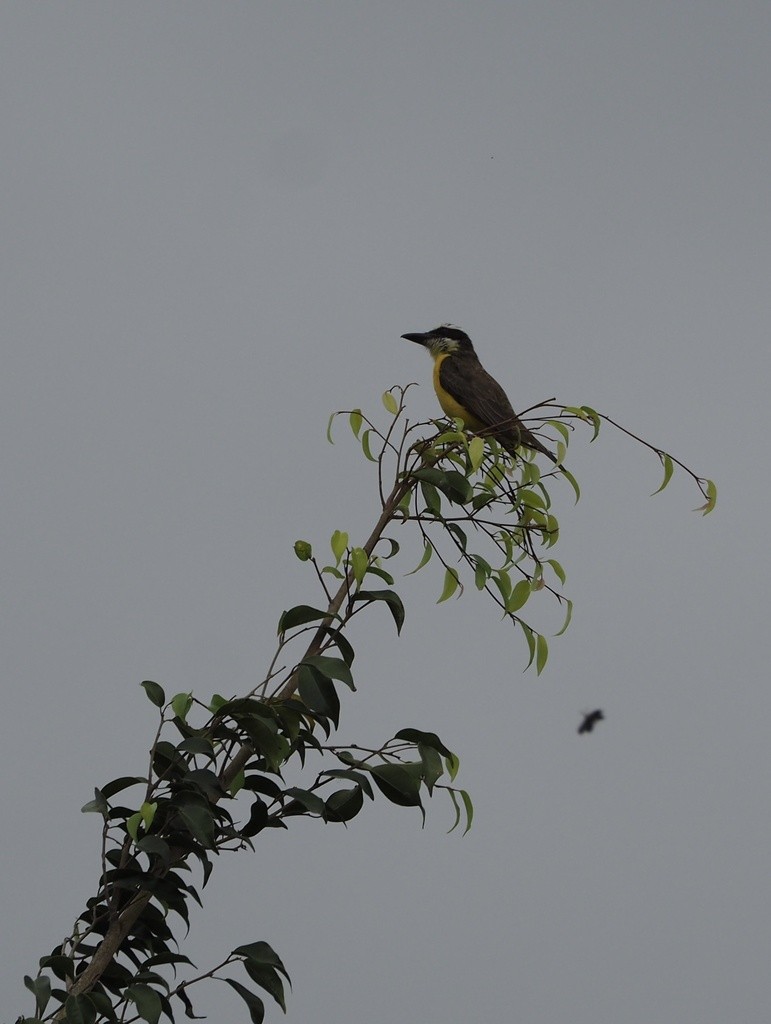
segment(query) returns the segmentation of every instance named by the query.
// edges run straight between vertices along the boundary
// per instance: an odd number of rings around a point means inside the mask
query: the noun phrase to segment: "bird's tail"
[[[522,430],[521,435],[521,444],[538,452],[544,455],[552,461],[555,465],[558,464],[557,457],[530,432],[526,430]]]

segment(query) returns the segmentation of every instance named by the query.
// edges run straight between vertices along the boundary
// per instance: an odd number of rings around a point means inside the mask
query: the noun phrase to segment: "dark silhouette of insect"
[[[578,734],[586,734],[591,733],[596,725],[605,718],[603,711],[600,708],[588,713],[584,713],[583,718],[577,730]]]

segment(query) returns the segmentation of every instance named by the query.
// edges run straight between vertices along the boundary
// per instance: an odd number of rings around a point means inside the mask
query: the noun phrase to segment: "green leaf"
[[[525,671],[529,668],[533,661],[536,653],[536,641],[535,634],[531,627],[520,619],[518,619],[527,643],[529,651],[529,660],[526,666]]]
[[[163,689],[158,683],[147,680],[141,683],[148,697],[153,704],[158,707],[162,707],[166,702],[165,694]]]
[[[549,564],[562,585],[564,585],[566,581],[566,574],[561,564],[554,558],[545,560]]]
[[[398,412],[398,405],[396,400],[391,391],[385,391],[382,396],[382,401],[385,408],[388,412],[395,416]]]
[[[242,729],[246,731],[252,744],[257,752],[268,761],[275,770],[285,760],[289,749],[289,742],[286,737],[278,733],[276,722],[271,718],[266,720],[260,712],[264,709],[257,706],[256,710],[251,703],[241,706],[235,705],[232,715]]]
[[[229,978],[225,980],[241,997],[245,1002],[251,1018],[252,1024],[262,1024],[264,1017],[264,1005],[261,999],[242,985],[234,980]]]
[[[448,790],[455,812],[455,819],[447,834],[453,832],[460,822],[460,808],[454,790],[450,789]]]
[[[102,791],[95,787],[94,791],[95,795],[94,799],[88,802],[81,807],[81,813],[98,813],[106,818],[109,812],[109,805]]]
[[[457,775],[460,767],[460,760],[454,753],[447,757],[446,758],[446,767],[450,780],[453,781]]]
[[[470,795],[466,790],[461,790],[460,793],[466,813],[466,826],[462,835],[468,834],[472,824],[474,811]]]
[[[298,673],[298,691],[302,700],[311,711],[328,718],[337,726],[339,719],[340,704],[334,685],[331,680],[321,674],[311,666],[306,664],[301,664]]]
[[[490,578],[492,573],[492,568],[488,562],[480,556],[471,554],[470,558],[474,567],[475,577],[475,584],[478,590],[482,590]]]
[[[584,414],[584,418],[589,419],[593,423],[594,429],[593,435],[590,441],[594,441],[597,437],[599,433],[601,424],[601,419],[599,414],[595,410],[588,406],[582,406],[580,411]]]
[[[162,1010],[162,1004],[158,993],[147,985],[135,984],[125,989],[124,996],[133,1001],[141,1018],[151,1024],[157,1024]]]
[[[370,564],[367,570],[367,572],[378,577],[391,586],[394,584],[394,577],[379,566],[374,564]]]
[[[443,482],[446,475],[444,471],[433,466],[423,466],[412,473],[412,479],[428,483],[435,486],[440,486]]]
[[[476,436],[470,440],[468,447],[469,458],[472,470],[476,472],[481,465],[485,454],[485,442],[482,437]]]
[[[396,764],[382,764],[372,768],[371,773],[379,789],[388,800],[400,806],[421,806],[419,791],[420,782],[418,777],[408,771],[404,765]]]
[[[334,444],[331,431],[334,420],[338,413],[334,412],[329,418],[327,427],[326,434],[327,439],[330,444]]]
[[[251,838],[267,826],[268,814],[267,805],[258,797],[254,799],[251,807],[249,820],[240,830],[240,834],[246,838]]]
[[[444,764],[441,756],[433,746],[418,744],[418,749],[421,759],[423,781],[430,795],[433,795],[433,789],[435,784],[444,772]]]
[[[538,491],[541,495],[543,499],[546,510],[549,510],[551,507],[551,499],[550,494],[545,485],[539,480],[536,485]]]
[[[244,961],[244,968],[251,979],[271,995],[286,1014],[286,1008],[283,984],[275,969],[271,967],[256,964],[250,961]]]
[[[467,538],[466,534],[458,524],[453,522],[445,522],[445,528],[453,537],[461,551],[465,553],[467,546]]]
[[[507,605],[511,595],[512,586],[510,576],[507,570],[502,568],[492,572],[492,581],[499,590],[504,606]]]
[[[139,850],[147,855],[153,855],[158,857],[166,868],[170,865],[171,851],[167,842],[156,835],[148,835],[139,840],[136,845]]]
[[[430,747],[446,757],[454,757],[453,753],[446,747],[435,733],[427,732],[412,728],[404,728],[395,733],[394,739],[402,739],[414,744],[418,744]]]
[[[364,796],[360,785],[350,789],[339,790],[331,794],[326,801],[326,819],[331,822],[347,822],[353,819],[362,809]]]
[[[342,682],[352,690],[356,689],[349,666],[345,660],[323,655],[313,655],[305,657],[301,664],[313,666],[321,675],[331,679],[336,679]]]
[[[439,516],[441,512],[441,498],[435,486],[427,481],[420,481],[420,488],[427,511],[435,516]]]
[[[449,470],[444,475],[444,479],[439,488],[447,497],[450,501],[461,505],[466,504],[472,500],[473,496],[473,489],[467,478],[461,473],[455,470]]]
[[[517,492],[517,497],[526,507],[546,510],[546,504],[542,496],[532,490],[522,488]]]
[[[134,785],[140,784],[147,785],[147,779],[142,777],[120,777],[104,785],[100,789],[102,795],[107,799],[128,788]]]
[[[508,530],[504,530],[497,534],[495,538],[498,543],[504,550],[506,558],[506,565],[511,564],[514,559],[514,541],[512,531]]]
[[[704,515],[708,514],[716,507],[717,491],[714,481],[709,479],[703,481],[706,485],[707,502],[698,509]]]
[[[39,966],[41,970],[51,970],[54,975],[60,980],[66,982],[75,975],[74,959],[60,954],[42,957],[39,961]]]
[[[536,638],[536,667],[537,675],[540,675],[546,663],[548,656],[548,643],[546,637],[542,634],[538,634]]]
[[[87,995],[68,995],[64,1003],[67,1024],[94,1024],[96,1017],[96,1010],[92,1002]]]
[[[530,597],[532,590],[530,582],[526,579],[521,579],[514,587],[505,607],[506,613],[514,613],[521,609]]]
[[[154,819],[157,808],[157,802],[150,802],[144,801],[141,806],[139,812],[141,816],[145,829],[149,829]]]
[[[205,848],[213,848],[215,836],[215,829],[212,812],[206,807],[189,799],[182,802],[177,802],[177,808],[178,812],[190,834]]]
[[[468,439],[467,435],[462,427],[463,421],[455,418],[454,422],[456,429],[442,431],[433,441],[431,452],[435,453],[444,446],[449,446],[461,443],[466,446]],[[448,422],[445,420],[432,420],[433,423],[438,429]]]
[[[528,487],[539,484],[540,478],[540,468],[536,462],[520,461],[518,467],[520,471],[521,486]]]
[[[328,612],[324,611],[305,605],[298,605],[284,612],[280,617],[278,629],[278,635],[292,628],[306,624],[310,622],[330,617]]]
[[[549,547],[550,547],[557,543],[559,536],[559,526],[557,518],[551,514],[547,514],[544,533],[544,539]]]
[[[189,958],[181,954],[169,952],[163,952],[151,957],[145,961],[145,966],[149,967],[164,964],[168,964],[172,965],[183,964],[193,967],[195,966]]]
[[[349,415],[349,423],[354,436],[358,439],[363,419],[361,409],[358,408],[351,411]]]
[[[370,799],[374,799],[374,795],[368,775],[355,769],[328,769],[320,773],[318,777],[340,778],[345,780],[354,782],[357,786],[361,788]]]
[[[440,491],[452,502],[462,504],[469,502],[473,496],[473,490],[465,475],[455,470],[444,471],[433,467],[423,467],[413,473],[413,478],[420,481],[421,485],[427,485]],[[424,497],[427,495],[424,487]],[[436,511],[432,507],[431,511]]]
[[[576,479],[563,465],[560,470],[561,474],[570,484],[574,491],[576,503],[580,500],[580,488]]]
[[[481,487],[485,490],[478,491],[475,495],[472,501],[472,510],[477,513],[491,504],[495,501],[495,494],[486,489],[486,485],[482,483]]]
[[[664,468],[664,477],[661,485],[650,495],[652,496],[663,491],[669,482],[673,474],[674,466],[672,459],[667,453],[659,452],[659,456]]]
[[[279,956],[267,942],[260,941],[244,944],[232,950],[232,955],[241,956],[253,963],[272,967],[281,972],[291,984],[289,976]]]
[[[213,714],[217,714],[221,707],[229,702],[229,699],[217,693],[212,695],[208,708]]]
[[[142,816],[140,812],[135,812],[126,820],[126,828],[128,833],[132,840],[136,841],[139,827],[142,822]]]
[[[365,456],[369,461],[377,462],[377,457],[373,455],[371,449],[370,436],[373,432],[373,430],[369,429],[364,432],[361,438],[362,449]]]
[[[564,442],[566,447],[569,441],[570,431],[567,425],[556,419],[550,419],[545,421],[554,428],[561,436]]]
[[[336,629],[326,629],[329,636],[331,643],[337,647],[343,659],[350,668],[355,656],[354,650],[350,643],[340,631]]]
[[[325,801],[317,795],[307,790],[301,789],[297,787],[290,787],[285,791],[285,795],[298,803],[310,813],[323,817],[325,809]]]
[[[185,1015],[190,1019],[196,1019],[196,1015],[189,997],[188,997],[184,988],[179,988],[175,991],[175,995],[182,1001],[185,1008]]]
[[[554,635],[559,636],[565,633],[570,623],[572,617],[573,603],[570,599],[565,599],[565,601],[567,606],[565,619],[562,628]]]
[[[466,826],[462,834],[465,835],[470,830],[473,819],[473,805],[470,796],[466,790],[459,791],[466,815]],[[460,822],[461,814],[455,791],[450,788],[449,792],[455,811],[455,820],[448,833],[453,832]]]
[[[447,600],[453,595],[460,585],[458,571],[452,567],[448,567],[445,571],[444,585],[440,597],[436,603],[441,603]]]
[[[387,543],[389,546],[389,553],[384,555],[379,555],[380,559],[387,560],[395,556],[400,551],[400,545],[393,539],[389,537],[381,537],[378,543]]]
[[[394,619],[397,629],[397,633],[400,633],[405,617],[405,612],[403,604],[397,593],[391,590],[369,591],[360,590],[353,597],[353,601],[365,601],[369,602],[380,601],[384,601],[387,605]]]
[[[243,769],[238,771],[232,779],[227,787],[226,792],[232,797],[236,796],[244,786],[246,776]]]
[[[179,693],[172,698],[171,702],[171,706],[174,713],[178,718],[184,721],[193,703],[192,693]]]
[[[36,1014],[39,1018],[42,1016],[49,1001],[51,996],[51,983],[49,978],[45,975],[40,974],[33,979],[29,976],[24,976],[24,986],[35,996]]]
[[[308,561],[312,556],[312,546],[309,542],[302,540],[297,540],[294,544],[294,551],[298,559],[302,561]]]
[[[339,565],[348,545],[348,533],[344,531],[335,530],[330,541],[331,548],[336,560],[336,565]]]
[[[187,761],[180,755],[175,746],[167,741],[158,740],[153,749],[153,766],[155,771],[159,774],[164,774],[172,768],[176,774],[183,774],[187,769]]]
[[[178,749],[189,753],[200,754],[213,759],[215,755],[215,749],[210,740],[202,736],[198,736],[192,735],[178,744]]]
[[[524,512],[522,519],[523,523],[533,526],[537,526],[545,532],[547,521],[547,517],[542,511],[528,506],[523,506]]]
[[[411,575],[416,573],[422,569],[431,559],[433,552],[433,546],[428,541],[424,541],[424,549],[422,557],[420,561],[416,567],[404,575]]]
[[[350,558],[350,562],[357,585],[361,585],[369,565],[369,557],[364,549],[360,547],[354,547],[351,551]]]

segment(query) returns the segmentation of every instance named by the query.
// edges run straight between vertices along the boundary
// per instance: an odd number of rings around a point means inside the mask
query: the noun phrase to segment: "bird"
[[[583,718],[577,730],[579,735],[591,733],[596,725],[605,718],[603,711],[600,708],[588,713],[583,713]]]
[[[402,338],[419,344],[426,348],[434,360],[433,383],[440,406],[448,417],[461,419],[468,430],[481,435],[492,436],[513,456],[522,445],[544,455],[557,465],[557,457],[535,437],[516,415],[503,388],[483,367],[467,334],[453,324],[443,324],[427,332],[402,334]]]

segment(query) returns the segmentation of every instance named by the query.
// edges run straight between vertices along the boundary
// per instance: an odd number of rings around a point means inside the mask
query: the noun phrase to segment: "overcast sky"
[[[520,410],[548,397],[595,406],[718,483],[720,503],[710,518],[693,512],[701,497],[682,474],[655,499],[661,469],[652,454],[606,429],[594,445],[578,433],[567,462],[584,489],[577,508],[567,487],[554,486],[574,624],[552,647],[545,674],[524,673],[525,644],[476,590],[438,608],[439,573],[397,580],[408,614],[401,639],[377,608],[356,630],[358,693],[345,695],[340,740],[377,744],[405,725],[435,730],[458,755],[477,810],[471,834],[447,836],[450,808],[436,798],[423,831],[418,814],[377,800],[347,828],[302,821],[259,839],[257,853],[221,858],[184,950],[204,969],[240,943],[263,938],[278,950],[293,978],[287,1022],[521,1022],[525,1024],[755,1024],[769,1017],[771,782],[768,599],[768,409],[771,272],[771,7],[759,2],[357,2],[4,4],[0,7],[3,371],[0,387],[3,694],[0,728],[2,851],[0,988],[2,1020],[33,1012],[21,979],[69,930],[99,875],[99,819],[78,813],[99,783],[143,770],[156,721],[140,680],[208,696],[250,689],[268,666],[282,609],[320,600],[310,572],[291,553],[298,536],[323,551],[334,528],[361,544],[378,514],[374,474],[342,427],[334,448],[323,437],[330,412],[359,405],[379,416],[385,388],[418,380],[409,411],[416,420],[437,413],[426,355],[399,335],[457,322]],[[226,1024],[247,1018],[232,990],[202,985],[197,1008]],[[576,736],[580,713],[599,706],[608,718],[590,737]]]

